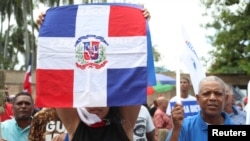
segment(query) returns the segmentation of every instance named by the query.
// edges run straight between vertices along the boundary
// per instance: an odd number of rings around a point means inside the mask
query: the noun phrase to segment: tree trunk
[[[30,55],[30,49],[29,38],[27,24],[27,8],[26,3],[28,2],[24,0],[22,1],[23,3],[22,2],[23,9],[23,13],[24,27],[23,26],[24,30],[24,43],[26,48],[25,51],[25,66],[28,66]]]
[[[32,55],[30,55],[31,59],[31,67],[32,65],[31,69],[34,68],[36,68],[36,64],[35,60],[36,56],[36,48],[34,40],[35,42],[34,34],[35,36],[34,29],[34,23],[35,25],[34,21],[33,12],[31,12],[31,19],[32,33],[31,44],[30,48]],[[29,8],[30,6],[30,11],[33,11],[33,0],[30,0],[29,4],[30,4]]]
[[[7,60],[7,53],[8,43],[9,37],[10,23],[10,16],[8,19],[8,28],[5,35],[5,39],[4,52],[3,59],[4,59],[3,61],[4,63],[6,58]],[[3,67],[4,69],[4,64]]]
[[[0,29],[1,27],[0,32],[0,41],[2,41],[2,37],[4,37],[3,34],[4,36],[3,31],[3,17],[2,12],[0,16],[1,20],[0,18],[1,21],[0,22],[1,26]],[[0,65],[0,69],[3,69],[4,68],[2,62]],[[2,49],[2,43],[0,43],[0,49]],[[3,55],[3,53],[1,50],[0,53],[1,51],[0,55]],[[2,61],[4,60],[0,60],[0,62]]]

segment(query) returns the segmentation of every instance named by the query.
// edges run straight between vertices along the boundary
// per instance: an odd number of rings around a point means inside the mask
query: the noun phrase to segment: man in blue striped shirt
[[[228,96],[228,98],[225,103],[224,111],[228,114],[230,118],[233,123],[239,125],[246,124],[246,113],[243,111],[239,110],[235,104],[235,95],[233,93],[232,88],[229,84],[225,84],[226,92],[226,93]]]

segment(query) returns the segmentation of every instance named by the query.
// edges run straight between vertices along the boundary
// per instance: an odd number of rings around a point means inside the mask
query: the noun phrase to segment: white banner
[[[198,57],[198,56],[193,46],[190,41],[186,32],[184,26],[182,26],[182,33],[185,45],[181,51],[180,56],[182,63],[183,61],[185,65],[188,69],[192,83],[194,90],[195,94],[198,94],[198,85],[201,79],[205,78],[206,76]]]

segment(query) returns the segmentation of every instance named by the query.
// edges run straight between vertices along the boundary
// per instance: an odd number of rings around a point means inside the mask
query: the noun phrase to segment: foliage
[[[228,0],[224,1],[218,0],[201,0],[202,4],[206,7],[206,11],[203,16],[210,16],[214,20],[204,25],[206,29],[215,30],[214,35],[208,35],[208,38],[215,49],[208,53],[212,56],[212,64],[208,71],[212,73],[220,73],[243,74],[250,74],[250,31],[249,32],[250,24],[250,3],[238,0]]]
[[[157,62],[160,60],[161,60],[161,54],[156,50],[156,46],[153,46],[153,51],[154,61]]]

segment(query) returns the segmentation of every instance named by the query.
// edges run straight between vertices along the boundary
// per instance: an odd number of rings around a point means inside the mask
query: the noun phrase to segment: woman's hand
[[[143,14],[146,19],[150,20],[151,17],[149,12],[145,7],[143,10]]]
[[[40,27],[43,22],[45,17],[45,13],[43,11],[38,17],[38,19],[36,21],[37,25]]]

